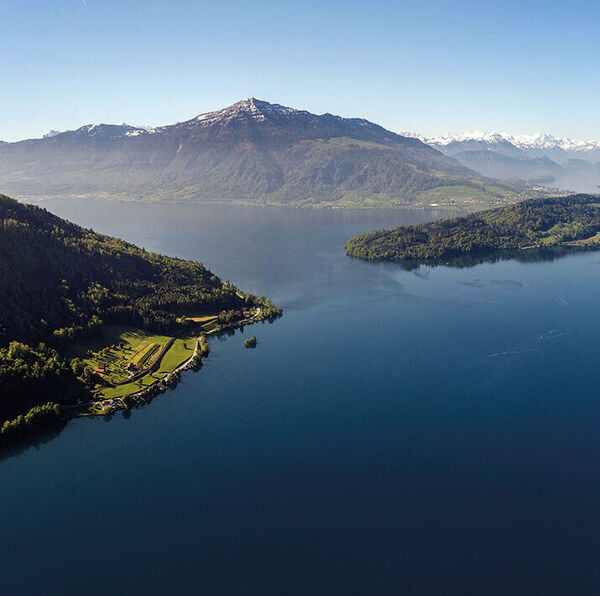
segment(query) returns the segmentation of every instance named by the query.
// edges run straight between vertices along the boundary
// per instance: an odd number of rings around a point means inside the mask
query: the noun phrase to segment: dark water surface
[[[357,232],[432,218],[426,212],[364,213],[230,207],[168,207],[116,203],[52,201],[45,206],[61,216],[167,254],[197,259],[244,289],[269,296],[285,309],[283,319],[247,329],[260,340],[256,350],[244,350],[242,334],[212,342],[212,351],[200,373],[185,373],[181,385],[126,418],[120,413],[111,419],[77,420],[43,443],[0,461],[1,592],[8,594],[591,594],[599,593],[600,465],[600,254],[589,253],[541,263],[499,262],[465,269],[439,268],[406,272],[397,265],[364,263],[344,257],[343,242]]]

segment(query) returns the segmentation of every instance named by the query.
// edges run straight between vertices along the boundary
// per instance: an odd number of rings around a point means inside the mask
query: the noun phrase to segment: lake
[[[200,371],[185,373],[180,384],[145,407],[107,419],[81,419],[0,461],[1,577],[5,594],[597,594],[600,586],[597,558],[600,545],[600,308],[600,253],[579,254],[544,262],[501,261],[462,269],[442,267],[405,271],[400,265],[367,263],[345,257],[343,245],[351,235],[377,228],[429,220],[440,215],[424,211],[359,212],[56,200],[43,203],[51,211],[88,227],[170,255],[198,260],[244,290],[271,297],[284,311],[284,317],[211,342],[211,354]],[[251,334],[259,338],[256,350],[245,350],[242,341]]]

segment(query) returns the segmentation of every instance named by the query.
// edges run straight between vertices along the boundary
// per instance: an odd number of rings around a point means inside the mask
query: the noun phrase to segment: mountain
[[[127,199],[227,201],[300,205],[371,206],[417,203],[429,204],[432,199],[489,203],[519,197],[520,189],[491,183],[451,158],[416,139],[396,134],[364,119],[315,114],[250,98],[224,109],[203,114],[181,123],[148,129],[122,125],[96,124],[42,138],[6,144],[0,147],[0,189],[19,196],[95,196]]]
[[[592,141],[563,137],[556,137],[547,133],[540,133],[532,135],[514,135],[506,133],[494,133],[474,131],[462,133],[449,133],[442,136],[429,138],[418,137],[424,142],[449,154],[467,150],[482,149],[494,151],[515,157],[537,157],[544,155],[550,158],[556,157],[558,162],[573,158],[578,158],[593,162],[600,162],[600,141]]]
[[[345,251],[348,255],[369,260],[389,260],[403,262],[408,268],[421,264],[456,264],[460,266],[466,262],[463,258],[493,255],[501,256],[532,248],[561,250],[588,249],[600,249],[600,207],[598,196],[582,195],[536,199],[522,202],[518,204],[472,214],[466,216],[410,226],[401,226],[392,230],[380,230],[356,236],[347,242]]]
[[[510,142],[526,151],[530,157],[535,157],[541,154],[553,158],[560,163],[565,160],[575,158],[583,159],[590,162],[595,163],[600,162],[600,141],[586,141],[581,139],[577,139],[564,137],[556,137],[550,134],[544,133],[539,133],[534,135],[507,135]]]
[[[89,138],[101,138],[116,139],[124,137],[137,136],[143,134],[149,134],[148,129],[142,128],[137,128],[123,123],[114,125],[110,124],[91,124],[83,126],[74,131],[49,131],[43,138],[54,137],[65,134],[71,137],[78,137],[82,139]]]
[[[426,143],[458,161],[463,165],[484,176],[531,185],[541,184],[568,191],[589,192],[597,192],[600,187],[600,141],[588,141],[563,137],[557,137],[543,133],[532,135],[510,135],[506,133],[469,132],[460,134],[452,133],[430,139],[419,137]]]
[[[445,154],[451,156],[467,151],[491,151],[508,157],[519,158],[523,158],[527,157],[526,153],[502,135],[498,133],[475,133],[456,134],[452,133],[439,137],[429,139],[422,137],[423,142],[431,146],[436,148]]]

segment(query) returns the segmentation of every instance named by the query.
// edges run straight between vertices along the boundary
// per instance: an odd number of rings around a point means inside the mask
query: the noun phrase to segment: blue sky
[[[300,2],[234,1],[208,2],[113,0],[0,0],[0,139],[9,141],[41,135],[50,129],[74,128],[89,122],[126,122],[138,125],[157,125],[177,122],[250,96],[316,112],[365,117],[396,131],[411,130],[430,136],[450,131],[487,130],[517,133],[550,132],[557,135],[600,139],[598,100],[600,96],[600,3],[587,1],[388,1]]]

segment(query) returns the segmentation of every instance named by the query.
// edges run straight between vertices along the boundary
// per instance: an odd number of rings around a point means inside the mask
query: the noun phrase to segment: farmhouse
[[[103,374],[106,372],[106,367],[105,363],[99,362],[94,372],[96,373]]]

